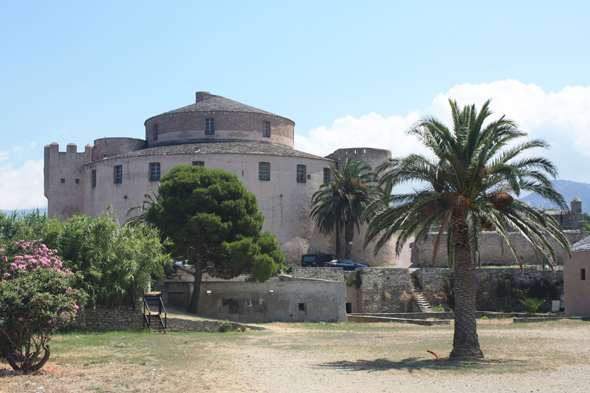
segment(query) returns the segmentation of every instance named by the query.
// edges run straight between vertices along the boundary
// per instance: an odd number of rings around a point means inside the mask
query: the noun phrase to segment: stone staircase
[[[421,291],[414,289],[413,294],[412,296],[414,301],[418,306],[421,312],[425,313],[429,313],[433,312],[432,308],[430,304],[426,299]]]

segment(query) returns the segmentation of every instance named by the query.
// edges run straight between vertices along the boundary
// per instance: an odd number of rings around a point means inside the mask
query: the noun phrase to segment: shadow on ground
[[[482,368],[499,367],[523,366],[525,362],[518,360],[471,359],[440,359],[408,358],[398,361],[393,361],[386,359],[347,361],[332,362],[321,364],[320,367],[345,370],[350,371],[368,371],[405,370],[411,373],[415,371],[426,370],[460,370],[466,368],[476,370]]]

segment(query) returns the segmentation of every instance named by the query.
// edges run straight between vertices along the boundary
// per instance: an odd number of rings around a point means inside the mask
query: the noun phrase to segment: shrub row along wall
[[[487,231],[482,233],[481,238],[481,261],[482,265],[518,265],[511,251],[504,242],[504,251],[502,254],[502,243],[498,234],[494,231]],[[534,264],[538,263],[535,254],[528,241],[522,237],[519,233],[512,232],[510,235],[520,257],[524,264]],[[427,241],[422,243],[414,244],[414,248],[419,254],[419,265],[425,267],[431,267],[434,244],[438,233],[431,232],[428,236]],[[447,267],[446,234],[442,238],[435,262],[435,266],[440,267]],[[571,245],[589,235],[589,232],[577,231],[564,231]],[[563,250],[553,239],[549,239],[551,246],[555,249],[558,256],[558,263],[563,265]]]
[[[545,300],[538,312],[546,312],[551,310],[551,300],[558,300],[562,298],[564,291],[564,280],[563,271],[545,271],[527,268],[522,271],[518,268],[504,268],[500,269],[476,269],[477,289],[476,309],[482,311],[526,311],[526,307],[518,300],[529,298],[537,298]],[[453,300],[452,287],[454,275],[452,270],[447,268],[420,268],[411,274],[415,277],[414,283],[421,287],[428,301],[435,305],[443,305],[449,308],[453,308]]]
[[[71,325],[77,329],[95,331],[117,331],[124,330],[139,331],[143,329],[143,319],[142,302],[137,302],[136,304],[128,306],[121,306],[109,308],[99,306],[94,309],[84,309],[79,311]]]

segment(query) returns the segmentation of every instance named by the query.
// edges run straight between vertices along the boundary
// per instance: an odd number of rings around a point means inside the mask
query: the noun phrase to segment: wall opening
[[[580,272],[581,276],[581,280],[586,280],[586,274],[585,269],[581,269]]]
[[[306,304],[304,303],[299,303],[298,308],[299,311],[301,311],[305,312],[306,310]]]
[[[352,313],[352,303],[346,303],[346,312],[348,313]]]

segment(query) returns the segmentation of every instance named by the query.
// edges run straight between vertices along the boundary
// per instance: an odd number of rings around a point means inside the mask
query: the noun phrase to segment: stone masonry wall
[[[404,312],[410,311],[411,303],[408,296],[412,291],[410,280],[410,274],[408,269],[384,268],[367,268],[365,269],[360,269],[361,287],[361,294],[363,302],[363,312],[368,313],[381,313]]]
[[[72,323],[73,328],[92,331],[119,331],[123,330],[140,331],[143,329],[143,323],[142,304],[139,302],[134,305],[128,306],[121,306],[112,308],[100,307],[93,309],[85,309],[80,311]]]
[[[344,281],[343,268],[325,267],[303,267],[293,266],[293,278],[304,279],[317,279],[335,281]]]
[[[494,231],[484,231],[481,236],[481,261],[482,265],[518,265],[511,251],[505,243],[504,250],[502,254],[502,245],[499,235]],[[533,250],[526,239],[523,238],[520,234],[513,232],[510,236],[524,264],[534,264],[538,263]],[[427,241],[423,243],[413,244],[419,253],[419,265],[425,267],[431,267],[434,244],[438,233],[432,231],[428,236]],[[447,267],[446,234],[442,238],[435,262],[435,267]],[[571,245],[572,244],[586,237],[589,233],[580,231],[564,231]],[[563,250],[553,239],[549,239],[549,242],[556,251],[558,263],[563,265]]]
[[[543,312],[551,311],[551,300],[558,300],[563,296],[564,290],[563,270],[554,272],[527,268],[522,271],[518,268],[504,268],[500,269],[476,269],[477,289],[476,309],[482,311],[504,311],[508,312],[515,311],[524,312],[527,308],[518,300],[528,298],[539,298],[545,300],[538,311]],[[434,305],[442,305],[452,308],[452,299],[449,299],[449,292],[444,287],[445,278],[451,285],[454,275],[452,270],[447,268],[420,268],[413,273],[414,281],[418,283],[428,300]]]

